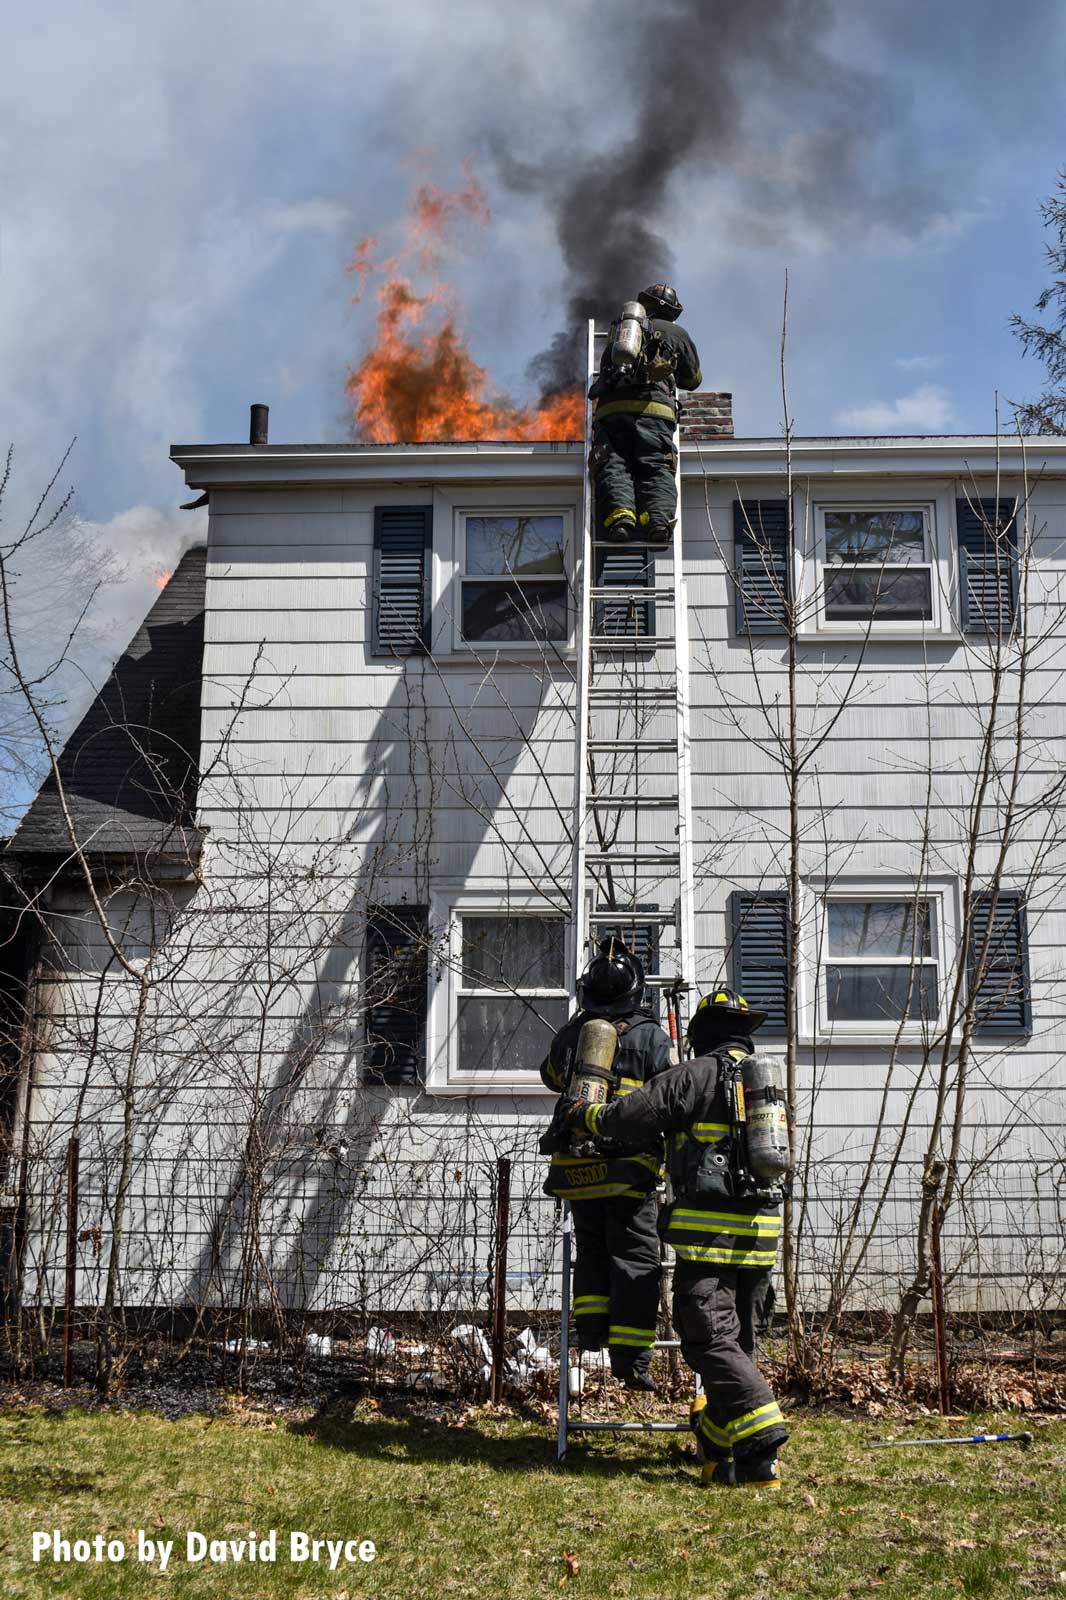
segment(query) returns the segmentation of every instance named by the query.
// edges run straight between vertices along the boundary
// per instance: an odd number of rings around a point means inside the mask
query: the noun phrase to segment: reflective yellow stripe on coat
[[[742,1268],[772,1268],[775,1263],[782,1219],[778,1210],[748,1211],[675,1204],[670,1208],[664,1237],[680,1260],[694,1263]]]

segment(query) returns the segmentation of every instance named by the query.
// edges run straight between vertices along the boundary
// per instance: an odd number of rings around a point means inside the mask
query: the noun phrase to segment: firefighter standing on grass
[[[698,355],[690,337],[676,322],[683,309],[675,290],[666,284],[654,284],[625,306],[621,321],[613,325],[598,375],[588,393],[595,401],[590,468],[594,482],[600,538],[616,542],[634,541],[665,545],[671,541],[676,520],[676,498],[674,437],[678,418],[677,388],[694,391],[702,380]],[[632,325],[639,352],[632,360],[620,358],[617,330]]]
[[[654,1392],[656,1386],[650,1374],[651,1351],[656,1337],[660,1283],[660,1255],[655,1188],[662,1169],[662,1139],[656,1135],[624,1152],[607,1150],[598,1157],[575,1153],[568,1132],[541,1142],[542,1153],[552,1155],[544,1192],[572,1203],[576,1254],[573,1310],[579,1348],[588,1352],[608,1344],[612,1373],[632,1389]],[[580,1009],[555,1036],[540,1073],[544,1084],[557,1092],[565,1092],[582,1027],[591,1018],[609,1019],[618,1037],[614,1066],[618,1097],[627,1096],[676,1063],[676,1053],[668,1036],[644,1005],[644,973],[641,961],[616,939],[606,939],[577,985]]]
[[[722,988],[703,998],[691,1020],[687,1036],[695,1057],[654,1079],[641,1090],[604,1105],[562,1101],[556,1111],[556,1130],[608,1139],[625,1149],[668,1137],[668,1163],[674,1198],[661,1217],[662,1236],[675,1250],[673,1317],[685,1362],[699,1374],[703,1388],[690,1417],[704,1465],[702,1483],[779,1488],[777,1453],[789,1434],[772,1392],[754,1363],[756,1323],[768,1317],[772,1294],[770,1282],[780,1230],[780,1194],[764,1188],[755,1194],[738,1165],[739,1133],[733,1096],[740,1062],[753,1054],[751,1035],[766,1019],[732,990]]]

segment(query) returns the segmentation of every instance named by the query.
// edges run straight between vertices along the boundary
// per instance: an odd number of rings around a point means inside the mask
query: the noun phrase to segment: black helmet
[[[589,963],[578,981],[578,1001],[583,1010],[599,1016],[623,1015],[639,1006],[645,985],[644,969],[640,960],[618,939],[608,938],[599,945],[599,953]]]
[[[727,1038],[748,1036],[756,1031],[767,1019],[767,1012],[752,1009],[742,995],[728,987],[720,986],[703,996],[690,1020],[687,1031],[688,1042],[696,1053],[713,1048]]]
[[[675,289],[670,285],[658,283],[643,290],[637,298],[651,317],[672,321],[677,319],[683,313],[683,307]]]

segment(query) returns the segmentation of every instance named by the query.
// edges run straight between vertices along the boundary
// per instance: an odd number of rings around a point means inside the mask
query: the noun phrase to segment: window
[[[564,926],[560,919],[528,915],[514,918],[486,915],[461,916],[461,954],[457,1016],[457,1066],[459,1073],[537,1072],[551,1037],[567,1018],[568,1002],[565,991]]]
[[[563,510],[544,513],[520,512],[460,513],[461,580],[460,633],[464,642],[494,645],[525,644],[547,641],[567,642],[570,629],[567,574],[565,560],[570,514]]]
[[[828,898],[825,902],[821,996],[822,1024],[829,1028],[893,1028],[901,1022],[918,1025],[936,1020],[940,1010],[940,964],[936,901],[930,898]]]
[[[826,622],[866,622],[872,619],[914,622],[933,619],[933,574],[927,527],[928,512],[925,508],[901,509],[824,509],[824,546],[823,603]]]
[[[529,903],[499,911],[502,895],[491,896],[482,891],[443,896],[433,912],[450,928],[443,959],[436,971],[430,1021],[428,1086],[439,1092],[541,1087],[538,1071],[552,1037],[568,1017],[570,1006],[567,988],[567,925],[564,917],[544,911],[544,903],[530,896]]]

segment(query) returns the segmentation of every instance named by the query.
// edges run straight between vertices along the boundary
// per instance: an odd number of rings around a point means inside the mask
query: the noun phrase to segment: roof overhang
[[[250,486],[265,487],[501,482],[575,483],[581,479],[584,449],[580,442],[474,442],[449,444],[347,445],[174,445],[170,455],[192,489]],[[925,436],[807,437],[792,440],[791,463],[794,477],[866,477],[930,474],[961,478],[1002,474],[1016,479],[1066,475],[1066,437]],[[684,478],[706,477],[728,481],[782,474],[785,464],[783,442],[780,437],[683,441],[681,470]]]

